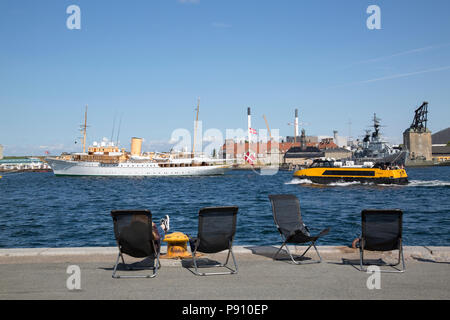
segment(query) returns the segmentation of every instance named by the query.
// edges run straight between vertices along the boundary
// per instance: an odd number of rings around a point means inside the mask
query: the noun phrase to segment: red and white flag
[[[255,160],[256,160],[255,154],[253,153],[247,152],[244,158],[245,158],[245,159],[249,164],[253,165]]]
[[[254,134],[255,134],[256,136],[257,132],[255,129],[251,128],[249,128],[249,133]]]

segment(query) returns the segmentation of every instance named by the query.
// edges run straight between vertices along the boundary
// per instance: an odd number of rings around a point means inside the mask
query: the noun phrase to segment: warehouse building
[[[435,163],[440,163],[450,161],[450,127],[448,128],[437,132],[432,135],[432,158]]]

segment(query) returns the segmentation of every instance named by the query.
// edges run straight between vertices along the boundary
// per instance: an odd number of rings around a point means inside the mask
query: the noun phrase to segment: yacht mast
[[[192,158],[196,157],[195,156],[195,151],[196,139],[196,135],[198,123],[199,108],[200,98],[198,98],[196,112],[196,119],[194,129],[193,147],[192,150]]]
[[[83,153],[87,152],[86,151],[86,136],[87,120],[87,113],[88,105],[86,105],[85,114],[85,119],[83,127],[82,125],[83,131]]]

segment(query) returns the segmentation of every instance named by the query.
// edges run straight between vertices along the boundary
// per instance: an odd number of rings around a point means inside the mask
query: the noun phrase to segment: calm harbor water
[[[299,197],[304,221],[314,234],[326,227],[331,227],[331,232],[319,241],[319,245],[349,245],[360,232],[360,211],[366,208],[398,208],[404,210],[404,245],[417,245],[450,246],[450,167],[408,168],[410,184],[406,186],[392,186],[352,183],[322,186],[292,179],[292,172],[282,171],[273,176],[260,176],[251,171],[233,171],[223,176],[201,177],[125,178],[86,177],[56,177],[51,173],[18,173],[4,174],[0,182],[0,248],[32,247],[115,246],[112,220],[109,212],[114,209],[144,208],[150,209],[156,222],[168,213],[171,219],[171,231],[179,231],[191,235],[197,235],[198,209],[207,206],[234,205],[239,206],[238,223],[235,244],[266,245],[279,243],[280,237],[274,225],[268,194],[291,193]]]

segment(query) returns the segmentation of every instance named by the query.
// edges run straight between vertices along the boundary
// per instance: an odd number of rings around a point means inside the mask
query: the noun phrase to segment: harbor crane
[[[427,110],[428,106],[428,102],[423,102],[423,103],[420,107],[415,110],[415,115],[412,123],[410,127],[410,129],[411,129],[418,132],[426,132],[427,130],[427,115],[428,111]]]
[[[266,126],[268,131],[269,139],[269,141],[272,141],[272,138],[271,133],[267,119],[265,115],[263,115],[263,117],[265,121]]]

